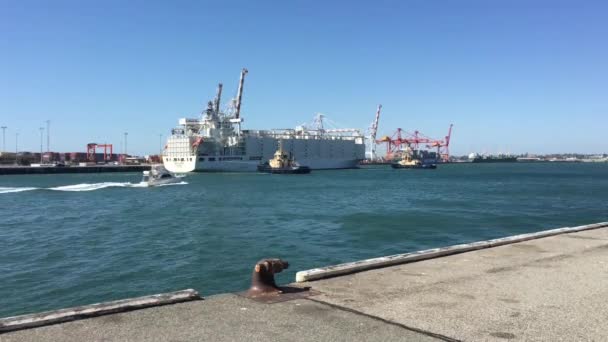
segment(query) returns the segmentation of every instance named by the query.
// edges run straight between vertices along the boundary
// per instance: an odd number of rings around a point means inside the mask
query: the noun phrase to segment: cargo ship
[[[279,147],[279,141],[282,141],[283,149],[300,163],[313,169],[345,169],[358,167],[358,163],[365,158],[365,137],[358,129],[324,129],[322,113],[317,115],[312,125],[301,125],[291,129],[251,130],[242,129],[243,119],[240,115],[244,82],[247,69],[242,69],[236,98],[230,101],[227,110],[220,110],[222,83],[219,84],[217,94],[214,100],[208,102],[207,109],[202,112],[200,118],[191,119],[185,118],[179,119],[179,126],[173,129],[164,149],[162,158],[164,166],[171,172],[178,173],[213,171],[228,172],[256,172],[259,165],[269,161]]]
[[[494,156],[492,155],[481,155],[473,153],[471,153],[468,157],[471,163],[492,163],[513,162],[517,162],[517,157],[512,155],[506,155],[502,154]]]

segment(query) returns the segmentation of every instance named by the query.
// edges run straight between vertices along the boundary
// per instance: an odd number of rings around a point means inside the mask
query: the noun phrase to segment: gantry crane
[[[438,157],[444,162],[449,162],[450,157],[449,148],[453,124],[450,124],[449,128],[448,133],[444,138],[443,140],[436,140],[431,143],[432,144],[427,145],[428,148],[436,148]]]
[[[419,131],[414,131],[414,133],[408,133],[399,128],[396,131],[391,137],[385,136],[374,142],[379,143],[387,143],[386,155],[385,159],[389,160],[394,158],[407,149],[415,151],[419,150],[420,145],[426,145],[427,148],[437,148],[437,157],[444,162],[449,162],[449,146],[453,124],[451,124],[449,128],[448,135],[442,140],[437,140],[424,135]]]
[[[423,135],[418,131],[416,131],[412,134],[404,131],[400,127],[391,137],[387,136],[382,137],[381,139],[376,142],[381,143],[387,143],[386,157],[385,158],[389,160],[395,157],[406,149],[406,147],[412,150],[418,150],[421,143],[422,144],[431,144],[434,140],[428,137]]]
[[[87,144],[87,160],[91,162],[96,162],[96,149],[99,148],[103,148],[104,152],[103,161],[110,161],[112,157],[113,153],[113,148],[112,144],[104,144],[91,143]],[[108,148],[109,150],[109,155],[107,152]]]

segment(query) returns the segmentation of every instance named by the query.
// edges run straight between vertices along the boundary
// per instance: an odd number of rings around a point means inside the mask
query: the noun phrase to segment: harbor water
[[[574,163],[510,163],[505,164],[464,164],[442,165],[436,170],[394,170],[386,166],[371,166],[359,170],[315,171],[308,175],[275,175],[248,173],[217,173],[188,175],[181,184],[152,188],[138,185],[141,175],[134,173],[0,176],[0,317],[189,288],[197,289],[204,295],[247,289],[252,266],[264,257],[280,257],[290,262],[290,268],[278,276],[280,282],[293,282],[294,271],[368,258],[542,230],[608,220],[608,164]]]

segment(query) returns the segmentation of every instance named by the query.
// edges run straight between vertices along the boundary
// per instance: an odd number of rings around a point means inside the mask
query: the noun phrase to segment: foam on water
[[[0,187],[0,194],[9,193],[14,193],[18,192],[29,191],[38,189],[39,188],[31,187]]]
[[[46,188],[28,187],[0,187],[0,194],[22,192],[36,190],[49,190],[56,191],[75,192],[92,191],[101,189],[114,187],[131,188],[145,188],[149,187],[147,183],[143,182],[138,183],[122,182],[103,182],[101,183],[85,183]],[[183,181],[178,183],[158,185],[160,186],[177,185],[185,185],[189,183]]]
[[[48,190],[61,191],[92,191],[110,187],[127,187],[135,184],[128,182],[103,182],[101,183],[91,183],[93,184],[86,183],[71,185],[55,187],[48,188]]]
[[[173,183],[165,184],[157,185],[160,187],[164,186],[181,185],[187,185],[188,183],[184,181],[177,183]],[[146,185],[147,187],[147,184]]]

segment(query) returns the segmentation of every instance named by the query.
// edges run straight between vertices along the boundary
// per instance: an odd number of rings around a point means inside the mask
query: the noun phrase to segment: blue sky
[[[454,126],[451,153],[488,152],[540,153],[563,152],[607,153],[608,147],[604,135],[608,126],[608,4],[597,1],[360,1],[32,1],[0,0],[0,125],[7,125],[7,149],[13,150],[15,129],[20,133],[20,149],[39,150],[39,129],[47,118],[51,120],[51,149],[63,151],[84,151],[87,142],[112,142],[118,150],[122,144],[122,132],[129,132],[129,153],[157,153],[161,132],[165,138],[179,117],[195,117],[215,94],[217,82],[225,84],[225,99],[235,94],[241,67],[249,68],[243,103],[245,128],[284,128],[310,121],[318,111],[344,126],[366,129],[371,124],[378,102],[384,105],[378,133],[390,135],[398,127],[442,138],[451,122]]]

